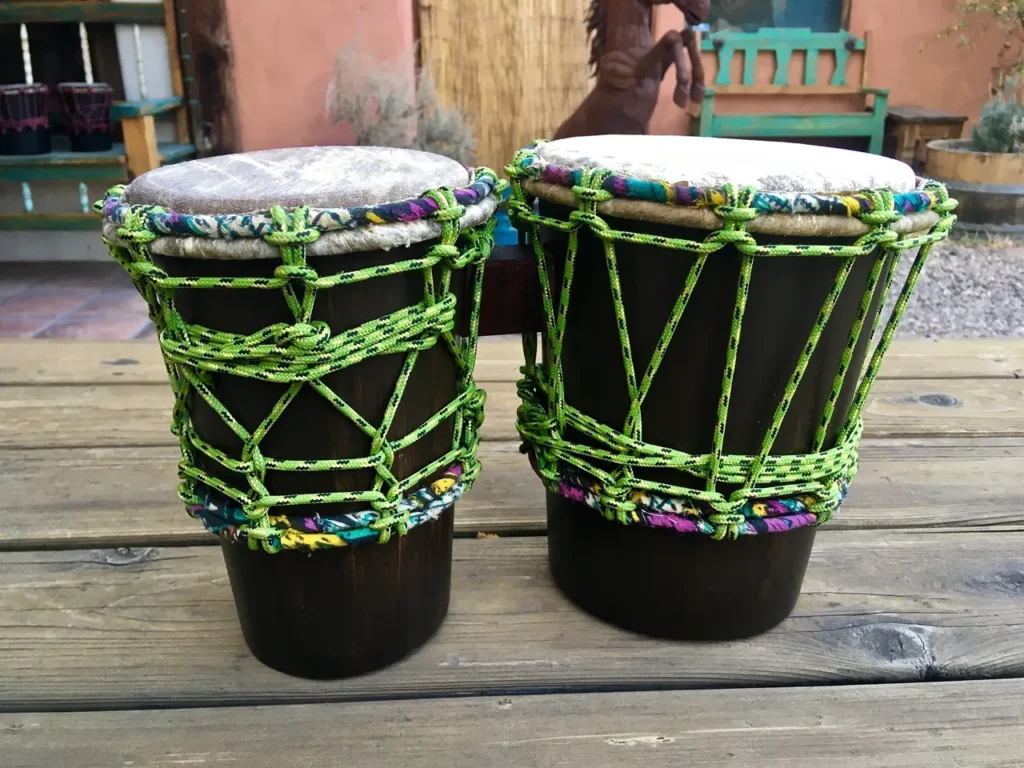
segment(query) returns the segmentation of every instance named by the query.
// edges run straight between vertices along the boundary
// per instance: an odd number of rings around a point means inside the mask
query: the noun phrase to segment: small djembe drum
[[[105,240],[149,304],[175,396],[172,431],[181,439],[180,494],[190,513],[219,535],[245,639],[254,655],[269,666],[303,677],[330,678],[361,673],[393,662],[425,642],[442,622],[449,600],[454,505],[478,475],[477,447],[484,397],[473,378],[483,265],[492,248],[495,211],[503,183],[490,170],[469,171],[457,162],[428,153],[382,148],[334,147],[264,151],[194,161],[155,170],[110,191],[102,205]]]
[[[953,226],[955,204],[940,184],[920,182],[908,166],[890,159],[814,146],[668,136],[598,136],[536,144],[520,152],[507,171],[513,183],[509,214],[533,244],[544,307],[542,349],[528,333],[517,429],[547,492],[549,555],[554,580],[568,597],[586,610],[617,625],[658,636],[691,639],[735,639],[765,631],[785,618],[796,604],[817,527],[838,511],[856,470],[864,404],[929,251]],[[901,257],[919,248],[887,322],[882,315]]]
[[[51,147],[47,101],[49,90],[43,83],[5,85],[0,86],[0,155],[26,155],[45,154],[51,152]]]
[[[99,152],[111,149],[113,136],[112,111],[113,89],[106,83],[67,83],[58,83],[58,91],[66,120],[66,126],[72,152]]]

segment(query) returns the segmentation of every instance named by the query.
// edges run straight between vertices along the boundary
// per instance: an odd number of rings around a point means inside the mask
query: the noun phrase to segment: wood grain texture
[[[125,147],[126,162],[129,178],[134,178],[150,170],[160,167],[161,157],[157,142],[154,117],[150,115],[144,115],[139,117],[124,118],[121,122]]]
[[[153,446],[177,444],[170,432],[172,395],[168,384],[92,384],[40,386],[11,385],[0,388],[0,448],[94,447]],[[1024,437],[1024,382],[1014,379],[974,380],[970,379],[885,380],[877,382],[864,413],[866,436],[878,437]],[[483,440],[519,440],[514,425],[519,400],[512,382],[490,382],[482,387],[487,391],[486,418],[482,430]]]
[[[157,344],[152,340],[124,341],[17,340],[0,338],[0,385],[25,384],[164,383],[166,375]],[[956,378],[1024,378],[1024,339],[904,339],[895,341],[880,374],[881,379]],[[521,376],[522,346],[518,338],[490,338],[481,340],[475,378],[481,382],[515,381]]]
[[[472,768],[566,765],[612,768],[636,764],[654,768],[788,765],[798,768],[876,768],[892,766],[1002,768],[1019,765],[1020,744],[1024,737],[1024,681],[1000,681],[744,690],[515,696],[277,707],[0,715],[0,743],[8,768],[74,765],[78,768],[208,766],[239,763],[251,768],[328,768],[345,755],[345,765]]]
[[[237,97],[234,79],[234,63],[225,0],[175,0],[180,44],[188,58],[183,61],[184,76],[191,78],[185,89],[188,100],[193,140],[201,157],[241,151],[241,138],[238,128]]]
[[[178,450],[169,447],[50,449],[32,451],[0,450],[0,498],[4,499],[0,550],[95,548],[180,545],[212,545],[217,541],[186,515],[176,495]],[[1024,529],[1024,489],[1008,482],[1024,465],[1024,439],[983,439],[955,440],[867,440],[861,450],[860,471],[842,510],[829,525],[829,529],[921,528]],[[479,453],[484,469],[473,489],[456,507],[455,526],[458,535],[544,533],[546,526],[542,486],[513,442],[484,442]]]
[[[751,640],[698,647],[649,639],[603,624],[572,607],[551,584],[543,538],[455,541],[451,609],[437,637],[408,659],[388,669],[348,681],[317,683],[287,677],[260,665],[244,647],[219,549],[209,547],[9,553],[0,555],[0,653],[5,665],[0,684],[0,708],[11,712],[117,708],[302,703],[415,696],[490,695],[702,687],[909,682],[1019,676],[1024,674],[1024,533],[932,533],[888,531],[822,531],[818,537],[802,595],[793,615],[775,630]]]

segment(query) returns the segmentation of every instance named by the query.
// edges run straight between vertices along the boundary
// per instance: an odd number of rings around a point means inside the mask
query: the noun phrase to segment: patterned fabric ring
[[[127,215],[134,213],[142,216],[144,229],[160,235],[229,239],[258,238],[275,231],[270,213],[226,214],[186,214],[169,211],[158,206],[127,204],[124,200],[124,187],[113,187],[97,209],[101,206],[104,219],[115,226],[124,226]],[[374,225],[410,222],[429,218],[439,210],[438,202],[428,195],[420,198],[371,206],[331,209],[310,209],[311,227],[322,232],[354,229]],[[481,168],[476,170],[474,182],[465,188],[452,190],[458,205],[468,206],[478,204],[493,194],[500,194],[508,184],[488,169]]]
[[[720,527],[712,523],[709,518],[717,513],[710,504],[682,497],[668,498],[645,491],[633,491],[628,499],[635,504],[635,509],[629,513],[628,523],[645,527],[665,529],[675,533],[715,536]],[[743,536],[779,533],[818,524],[820,515],[810,510],[819,500],[815,495],[806,494],[780,499],[762,499],[749,501],[737,514],[745,519],[734,527],[736,535]],[[614,519],[614,511],[606,508],[602,500],[602,484],[592,476],[562,462],[559,466],[558,479],[549,481],[538,473],[548,490]],[[847,493],[848,483],[843,481],[839,483],[839,506]],[[530,461],[536,472],[537,467],[534,454],[530,451]]]
[[[687,207],[712,208],[726,204],[727,198],[723,188],[693,186],[665,181],[639,179],[617,175],[609,175],[603,181],[602,188],[616,197]],[[843,195],[821,195],[801,193],[774,193],[757,191],[751,206],[760,214],[807,214],[852,217],[872,211],[871,197],[862,193]],[[524,177],[557,186],[572,188],[581,184],[583,171],[546,163],[528,148],[520,154],[515,164],[516,171]],[[937,192],[927,187],[915,191],[895,194],[895,212],[905,215],[932,210],[941,201]]]
[[[280,534],[280,548],[312,551],[379,541],[381,530],[370,527],[381,519],[380,513],[370,510],[328,517],[318,515],[302,517],[270,514],[269,522]],[[470,485],[462,480],[462,466],[455,465],[444,472],[440,478],[405,497],[399,504],[398,514],[407,517],[405,524],[409,530],[437,519],[461,498]],[[196,483],[196,499],[186,502],[188,513],[203,523],[207,530],[222,537],[239,541],[247,538],[250,522],[239,503],[205,484]]]

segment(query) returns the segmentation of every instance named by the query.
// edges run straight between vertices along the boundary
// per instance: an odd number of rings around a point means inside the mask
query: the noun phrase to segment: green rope
[[[550,353],[538,364],[536,335],[524,336],[525,365],[518,389],[521,400],[516,424],[526,447],[534,453],[538,471],[549,488],[558,487],[561,463],[585,472],[600,482],[601,507],[606,517],[628,525],[637,506],[633,498],[645,491],[707,503],[715,511],[707,519],[714,527],[714,538],[735,538],[745,518],[740,512],[751,500],[808,495],[817,499],[808,507],[824,524],[841,501],[843,489],[855,474],[864,405],[921,270],[934,244],[945,239],[955,221],[955,204],[941,184],[932,183],[939,220],[926,234],[902,237],[891,228],[900,218],[891,191],[868,192],[872,210],[857,215],[871,229],[851,245],[759,245],[747,226],[760,215],[752,206],[756,189],[725,186],[726,203],[713,209],[724,225],[701,241],[614,230],[599,214],[598,205],[614,197],[601,187],[611,171],[591,169],[583,173],[573,192],[578,204],[565,221],[536,214],[525,190],[527,148],[506,169],[513,187],[507,206],[511,221],[527,231],[535,250],[545,317],[545,342]],[[730,399],[754,259],[787,256],[833,257],[843,260],[789,379],[756,455],[724,454]],[[742,255],[711,451],[698,455],[644,442],[641,408],[710,255],[730,245]],[[573,277],[579,246],[579,229],[585,225],[603,244],[630,405],[622,429],[600,423],[566,402],[562,358]],[[697,255],[647,366],[638,385],[618,273],[616,246],[620,241],[693,253]],[[815,435],[813,452],[805,455],[772,456],[771,449],[857,258],[872,258],[874,263]],[[887,295],[902,251],[920,247],[912,269],[860,381],[835,446],[824,450],[826,436],[865,327],[870,325],[869,340],[875,336],[885,302],[879,299],[873,318],[870,310],[887,263],[889,270],[884,286]],[[540,240],[541,227],[567,234],[568,241],[558,305],[552,299],[550,258]],[[639,468],[673,469],[704,479],[703,489],[640,479],[633,472]],[[594,440],[598,447],[569,441],[565,435],[572,428]],[[718,489],[723,485],[741,486],[727,495]]]
[[[322,276],[307,261],[306,247],[321,235],[311,224],[308,207],[288,211],[277,205],[270,212],[274,227],[262,239],[280,250],[281,261],[272,278],[232,277],[171,277],[153,261],[150,245],[159,235],[145,228],[145,207],[129,210],[115,240],[104,239],[113,257],[121,264],[148,305],[157,333],[175,400],[171,430],[181,445],[179,494],[186,505],[198,503],[196,483],[204,483],[240,504],[249,523],[242,527],[251,548],[279,552],[281,533],[269,521],[272,508],[312,504],[367,503],[380,517],[371,527],[384,544],[394,532],[405,535],[409,514],[398,511],[403,497],[435,473],[457,463],[462,466],[461,480],[468,488],[481,471],[477,453],[486,395],[472,380],[477,348],[484,265],[493,247],[494,217],[479,227],[461,230],[460,222],[466,211],[448,188],[425,193],[439,205],[430,218],[442,224],[440,239],[420,258]],[[268,457],[260,444],[304,386],[318,393],[371,440],[370,455],[362,458],[305,460]],[[235,334],[185,322],[175,303],[177,289],[273,289],[282,293],[295,322],[274,324],[251,334]],[[423,279],[423,301],[332,336],[328,323],[311,319],[319,291],[409,272],[419,272]],[[459,373],[456,398],[404,436],[387,437],[420,353],[441,341],[451,353]],[[323,377],[378,355],[404,354],[403,364],[379,426],[372,424],[321,381]],[[213,374],[224,374],[289,385],[260,424],[250,433],[215,396]],[[332,472],[372,468],[376,479],[367,490],[284,495],[272,494],[265,484],[267,471]],[[452,447],[442,456],[401,480],[392,471],[395,456],[450,419],[454,421]],[[193,394],[203,399],[243,444],[240,457],[229,456],[201,437],[192,424],[187,404]],[[454,336],[457,296],[451,292],[452,273],[474,265],[468,337]],[[249,488],[237,489],[200,468],[197,459],[200,455],[245,476]],[[494,173],[481,168],[476,177]]]

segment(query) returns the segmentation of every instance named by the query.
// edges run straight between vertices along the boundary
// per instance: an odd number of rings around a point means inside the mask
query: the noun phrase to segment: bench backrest
[[[813,90],[823,93],[854,90],[859,87],[849,85],[847,78],[847,66],[853,51],[866,51],[868,41],[859,38],[846,31],[830,33],[814,32],[807,28],[764,28],[756,32],[722,32],[713,34],[702,41],[702,50],[717,53],[719,69],[714,87],[724,86],[734,89],[765,90],[765,85],[756,83],[758,53],[773,52],[776,62],[776,70],[770,87],[778,89]],[[818,84],[819,57],[822,52],[834,54],[836,68],[828,86]],[[802,83],[790,84],[790,64],[794,52],[805,54]],[[744,52],[744,64],[741,84],[733,84],[731,66],[736,51]]]

